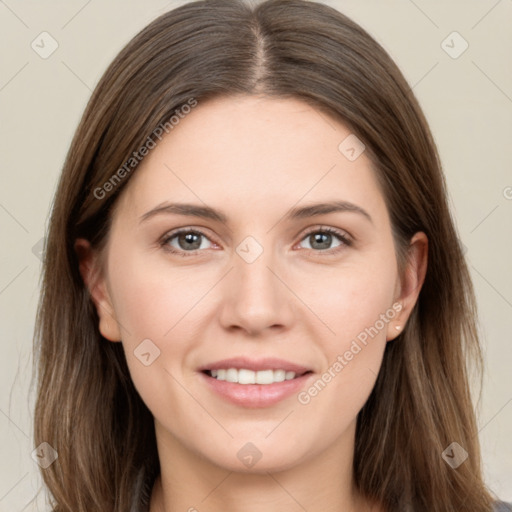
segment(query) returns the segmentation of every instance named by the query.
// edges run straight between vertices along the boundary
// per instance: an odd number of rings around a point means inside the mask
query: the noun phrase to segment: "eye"
[[[346,246],[350,246],[351,242],[344,232],[328,227],[324,227],[320,228],[315,228],[309,231],[300,243],[306,242],[309,246],[304,247],[300,245],[302,248],[311,249],[317,252],[327,252],[331,253],[336,252]],[[337,242],[337,244],[333,246],[333,242]]]
[[[206,236],[205,234],[200,231],[187,228],[184,228],[167,234],[163,238],[160,243],[162,247],[172,253],[179,254],[183,256],[187,256],[189,255],[184,253],[190,253],[194,254],[197,251],[204,249],[208,249],[209,247],[208,243],[212,243]]]
[[[182,256],[192,256],[204,249],[212,248],[215,245],[202,231],[189,228],[183,228],[168,233],[161,239],[160,244],[166,251]],[[344,232],[328,227],[316,227],[308,232],[304,238],[300,242],[299,247],[312,250],[317,253],[322,252],[331,254],[351,245],[351,241]],[[305,247],[301,244],[308,243]]]

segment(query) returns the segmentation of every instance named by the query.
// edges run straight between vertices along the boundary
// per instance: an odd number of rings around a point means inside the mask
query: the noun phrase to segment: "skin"
[[[374,385],[387,341],[392,343],[405,324],[421,290],[426,270],[427,238],[419,232],[411,240],[406,272],[399,274],[388,211],[366,153],[350,162],[337,148],[350,132],[343,124],[327,118],[300,100],[239,96],[201,102],[146,157],[119,198],[104,254],[96,254],[85,239],[76,241],[80,270],[97,307],[102,335],[113,342],[122,341],[133,382],[154,416],[161,470],[152,494],[150,512],[186,510],[269,512],[382,510],[379,504],[364,499],[353,486],[352,471],[356,420]],[[257,410],[231,404],[207,388],[197,367],[239,354],[255,358],[272,355],[313,369],[307,388],[350,348],[353,339],[399,302],[401,309],[307,406],[299,403],[295,394],[270,407]],[[227,222],[175,214],[158,214],[141,222],[141,216],[167,201],[207,205],[226,213]],[[301,219],[283,220],[289,209],[334,200],[348,201],[367,211],[372,220],[357,212],[334,212]],[[203,231],[200,248],[182,256],[168,252],[158,241],[173,230],[184,227]],[[252,264],[241,258],[235,248],[248,236],[253,236],[264,250]],[[147,367],[133,354],[143,339],[150,339],[160,350],[160,356]],[[346,245],[334,235],[323,251],[310,235],[324,227],[337,229],[353,243]],[[253,443],[263,456],[252,468],[244,467],[236,454],[247,442]],[[188,250],[176,237],[166,243],[182,253]]]

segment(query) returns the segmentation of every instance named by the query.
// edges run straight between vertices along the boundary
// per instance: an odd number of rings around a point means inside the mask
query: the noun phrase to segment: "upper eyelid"
[[[171,239],[180,234],[193,232],[194,233],[199,234],[210,240],[212,243],[218,243],[211,239],[212,237],[206,233],[205,234],[204,228],[186,227],[181,228],[177,228],[174,230],[167,231],[160,239],[162,241],[166,241]]]
[[[315,226],[311,228],[307,228],[304,233],[304,237],[312,233],[326,231],[339,236],[344,236],[347,238],[354,239],[346,230],[340,228],[336,228],[329,226],[323,225]]]

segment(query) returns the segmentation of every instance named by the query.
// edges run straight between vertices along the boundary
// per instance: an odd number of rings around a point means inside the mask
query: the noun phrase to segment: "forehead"
[[[323,200],[345,200],[382,207],[384,203],[369,159],[364,152],[356,159],[347,158],[345,141],[352,142],[354,136],[346,126],[298,99],[272,99],[254,96],[237,96],[211,99],[198,105],[177,124],[142,161],[123,194],[127,203],[141,214],[144,210],[168,200],[201,202],[222,208],[270,208],[271,204],[289,208],[300,202]]]

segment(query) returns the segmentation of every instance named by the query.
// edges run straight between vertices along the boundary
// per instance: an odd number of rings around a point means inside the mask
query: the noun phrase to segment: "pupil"
[[[184,249],[198,249],[200,246],[200,235],[193,233],[187,233],[179,236],[178,238],[180,247]]]
[[[331,241],[332,235],[331,235],[327,233],[315,233],[310,237],[310,244],[313,248],[322,249],[328,249],[330,245]],[[317,244],[316,248],[315,246],[318,242],[319,246]],[[312,239],[313,243],[311,243]]]

